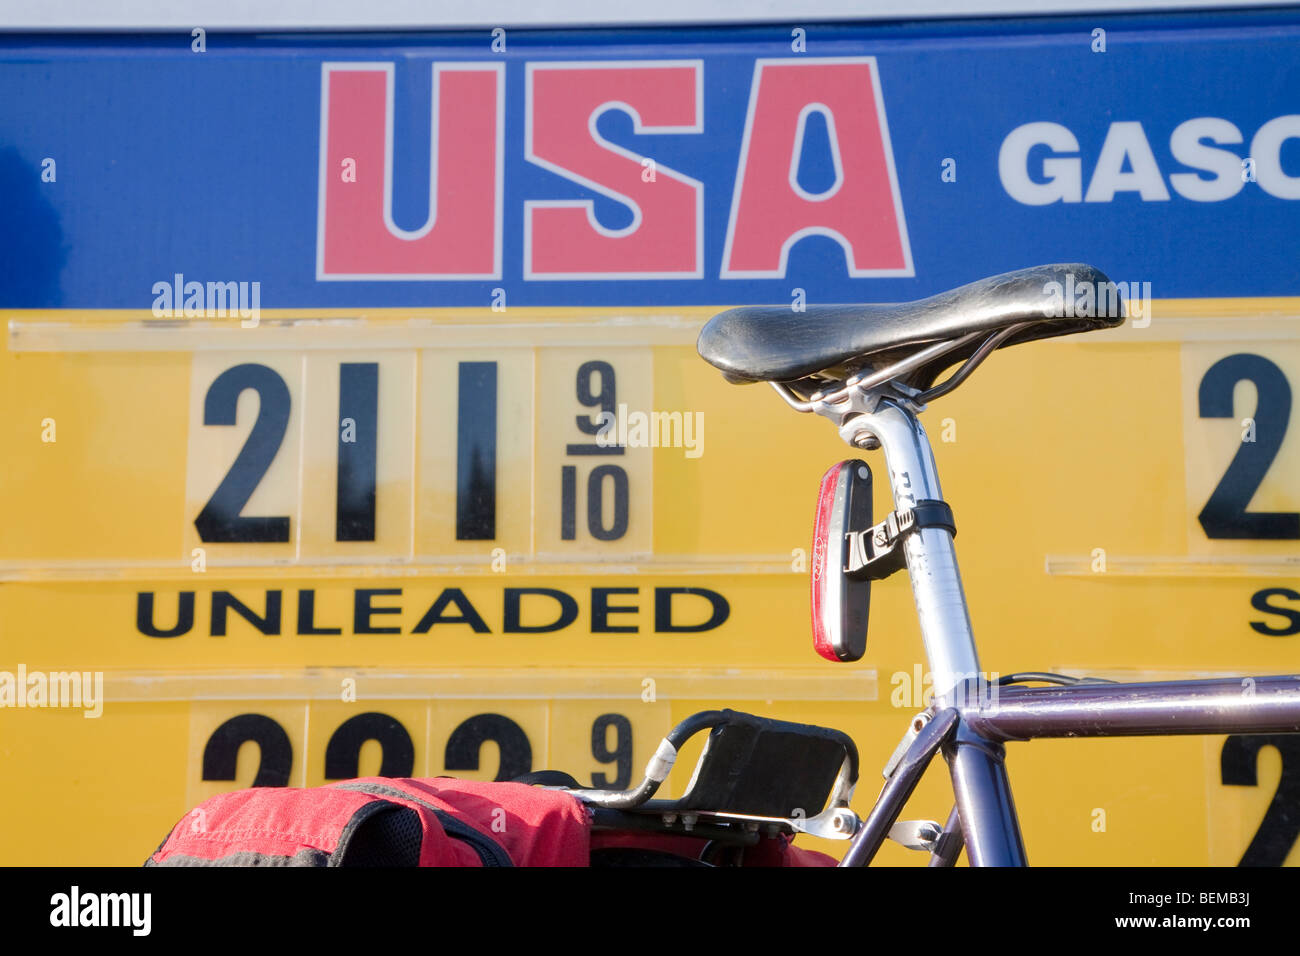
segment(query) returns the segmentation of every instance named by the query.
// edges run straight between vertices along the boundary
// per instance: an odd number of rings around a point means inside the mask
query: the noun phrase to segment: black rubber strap
[[[928,499],[917,500],[911,510],[915,513],[914,527],[918,529],[925,528],[941,528],[947,530],[954,538],[956,533],[955,520],[952,510],[948,504],[942,500]]]

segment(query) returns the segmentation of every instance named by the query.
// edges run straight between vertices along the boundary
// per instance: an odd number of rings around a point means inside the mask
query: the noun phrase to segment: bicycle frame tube
[[[903,544],[924,646],[930,667],[936,708],[953,707],[967,680],[979,679],[980,667],[951,535],[944,529],[926,528],[908,535]],[[972,866],[1019,866],[1027,863],[1000,744],[984,738],[960,722],[942,748],[948,762],[963,839]],[[919,499],[943,500],[929,438],[914,413],[885,398],[873,412],[854,417],[853,429],[875,435],[884,451],[896,509],[911,509]],[[875,852],[865,844],[853,855],[855,863],[866,863]]]
[[[1005,752],[1002,745],[982,738],[960,719],[953,737],[944,747],[953,787],[954,799],[969,860],[971,866],[1026,866],[1027,860],[1004,760]]]
[[[955,709],[947,709],[940,712],[922,729],[885,785],[872,809],[857,831],[849,848],[839,865],[843,867],[865,866],[873,859],[935,754],[952,734],[960,718]]]
[[[1007,741],[1054,737],[1158,736],[1242,733],[1246,734],[1300,733],[1300,674],[1167,682],[1078,684],[1062,687],[1002,688],[996,698],[974,706],[960,708],[963,725],[986,740]]]
[[[869,865],[935,754],[942,749],[951,767],[956,804],[945,828],[942,847],[938,847],[931,865],[952,865],[964,842],[972,866],[1024,866],[1026,861],[1011,793],[1004,771],[1001,745],[979,737],[963,724],[958,708],[940,709],[920,731],[886,783],[871,811],[862,823],[840,865],[846,867]],[[959,825],[960,838],[953,832]]]
[[[931,855],[930,866],[952,866],[966,838],[973,836],[978,843],[967,848],[972,866],[1024,865],[1025,857],[1010,791],[1002,773],[1003,741],[1056,737],[1166,736],[1229,733],[1263,734],[1300,733],[1300,674],[1170,682],[1077,684],[1063,687],[1012,687],[990,698],[965,690],[967,698],[980,704],[929,710],[933,715],[918,734],[887,781],[870,813],[860,826],[840,866],[864,866],[873,859],[934,755],[942,750],[952,769],[956,804]]]

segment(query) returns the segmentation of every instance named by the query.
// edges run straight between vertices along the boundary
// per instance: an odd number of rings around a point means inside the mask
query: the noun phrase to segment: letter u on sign
[[[499,279],[502,271],[502,213],[504,64],[497,63],[432,64],[432,122],[429,164],[429,211],[422,227],[410,231],[397,226],[392,215],[393,178],[394,68],[392,64],[326,62],[322,68],[317,278],[322,280]]]

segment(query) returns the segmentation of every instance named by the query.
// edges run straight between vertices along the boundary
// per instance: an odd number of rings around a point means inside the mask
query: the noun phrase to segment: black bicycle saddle
[[[884,366],[927,346],[982,331],[992,334],[1015,325],[1028,324],[1002,342],[1000,347],[1038,339],[1117,326],[1123,322],[1123,307],[1115,286],[1100,270],[1082,263],[1039,266],[991,277],[913,302],[899,303],[810,306],[798,313],[789,306],[749,306],[730,309],[713,317],[702,329],[697,346],[700,355],[734,382],[791,382],[822,373],[832,378],[844,378],[867,365]],[[944,369],[966,359],[980,346],[978,340],[935,358],[899,380],[913,387],[927,389]]]

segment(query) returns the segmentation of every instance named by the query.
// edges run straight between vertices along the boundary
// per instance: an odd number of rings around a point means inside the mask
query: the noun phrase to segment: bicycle
[[[638,785],[626,791],[583,790],[570,776],[543,771],[528,781],[563,787],[591,807],[595,829],[693,836],[721,848],[754,846],[762,837],[800,833],[850,841],[840,866],[868,865],[887,838],[929,853],[931,866],[952,866],[964,848],[972,866],[1019,866],[1028,864],[1005,764],[1005,743],[1039,738],[1300,732],[1300,675],[1131,683],[1036,672],[1009,674],[992,683],[983,679],[956,559],[954,515],[943,499],[932,451],[919,417],[929,403],[958,387],[994,350],[1034,340],[1122,325],[1124,306],[1105,274],[1086,264],[1055,264],[998,275],[915,302],[877,305],[736,308],[708,321],[699,337],[698,352],[734,383],[768,382],[793,410],[829,418],[849,446],[884,452],[895,509],[880,522],[872,521],[872,470],[862,459],[842,460],[826,473],[819,489],[811,573],[814,646],[823,657],[842,662],[859,660],[866,651],[871,582],[908,571],[935,690],[932,704],[913,718],[883,772],[885,783],[872,809],[861,819],[848,807],[858,780],[858,755],[852,740],[838,731],[728,711],[707,711],[685,719],[661,742]],[[949,766],[955,803],[946,821],[898,821],[903,807],[937,752]],[[685,741],[706,729],[710,732],[684,796],[676,800],[654,800]],[[1092,288],[1092,306],[1076,309],[1070,290]]]

